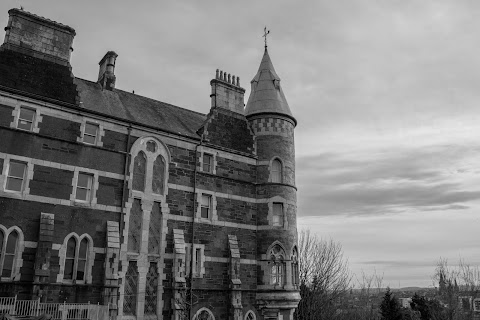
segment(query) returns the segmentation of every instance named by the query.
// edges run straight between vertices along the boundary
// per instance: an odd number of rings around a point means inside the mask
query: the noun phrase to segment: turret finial
[[[264,28],[264,35],[262,37],[266,38],[264,39],[265,45],[265,49],[267,49],[267,36],[270,32],[270,30],[267,30],[266,25]]]

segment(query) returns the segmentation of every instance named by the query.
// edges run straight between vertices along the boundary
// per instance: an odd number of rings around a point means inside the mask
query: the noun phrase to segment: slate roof
[[[134,122],[158,129],[185,136],[195,138],[200,138],[196,132],[201,126],[206,119],[206,115],[162,102],[117,89],[112,91],[106,90],[102,90],[100,84],[79,78],[75,78],[75,82],[80,98],[80,107],[89,110],[125,120],[130,122]]]
[[[246,117],[258,114],[269,113],[280,114],[284,115],[292,119],[296,124],[296,121],[292,114],[280,84],[280,78],[274,68],[267,50],[267,48],[265,48],[264,54],[257,73],[251,82],[252,88],[245,110]]]
[[[73,77],[70,67],[3,48],[0,52],[0,89],[30,96],[40,99],[60,101],[69,104],[75,108],[85,109],[97,113],[145,126],[192,138],[198,139],[200,135],[196,133],[206,119],[206,115],[169,104],[116,89],[112,91],[102,89],[98,83]]]

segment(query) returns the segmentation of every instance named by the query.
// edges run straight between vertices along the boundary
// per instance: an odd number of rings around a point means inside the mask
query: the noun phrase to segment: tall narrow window
[[[201,197],[201,218],[209,219],[210,218],[211,210],[211,195],[206,194],[202,194]]]
[[[84,143],[91,144],[95,145],[97,140],[98,133],[99,127],[98,125],[89,123],[85,123],[85,127],[84,131],[83,140]]]
[[[68,239],[67,243],[65,259],[63,280],[67,280],[86,281],[87,266],[88,254],[88,249],[89,243],[87,238],[83,238],[79,243],[73,236]]]
[[[285,251],[276,243],[270,251],[270,257],[271,261],[270,262],[270,284],[276,286],[283,286],[284,280],[284,272],[285,268],[284,263]]]
[[[80,243],[77,262],[76,279],[77,280],[85,280],[86,268],[87,257],[88,241],[85,237]]]
[[[158,283],[159,275],[157,271],[157,263],[150,262],[149,270],[146,276],[146,291],[145,295],[144,314],[147,315],[157,315],[157,299]]]
[[[20,107],[20,113],[18,119],[17,128],[29,131],[32,131],[35,118],[35,115],[36,111],[32,109],[22,107],[21,109]]]
[[[292,272],[292,284],[296,286],[300,285],[299,284],[299,273],[298,256],[298,252],[296,246],[293,250],[292,259],[291,258]]]
[[[276,159],[272,161],[272,164],[271,171],[272,177],[271,182],[277,183],[281,183],[282,181],[282,166],[281,162],[277,159]]]
[[[284,221],[283,212],[283,204],[281,203],[273,203],[273,220],[272,222],[273,226],[283,226],[283,219]]]
[[[133,190],[142,191],[142,193],[145,189],[145,184],[146,162],[146,157],[144,153],[143,152],[139,152],[135,158],[134,160],[133,175],[133,182],[132,184]]]
[[[17,249],[18,235],[17,231],[12,231],[6,238],[6,242],[4,250],[0,258],[0,263],[3,259],[1,277],[5,277],[9,278],[12,276],[15,258]],[[2,235],[2,242],[5,241]],[[2,245],[3,248],[3,242]]]
[[[91,199],[93,180],[93,176],[89,174],[79,172],[78,175],[76,191],[76,197],[75,195],[76,200],[84,201],[89,202]]]
[[[213,157],[211,154],[205,153],[203,155],[203,171],[206,172],[212,173],[213,165]]]
[[[156,158],[153,167],[152,188],[153,192],[157,194],[164,194],[165,172],[165,162],[164,158],[160,155]]]
[[[196,277],[200,276],[201,272],[201,248],[195,248],[195,254],[194,269],[194,273]]]
[[[76,241],[74,237],[72,237],[68,240],[67,244],[65,262],[64,275],[64,279],[69,280],[73,280],[74,269],[75,261],[76,245]]]
[[[123,310],[125,315],[136,315],[137,300],[138,292],[138,275],[136,261],[129,261],[128,267],[125,275],[124,298]]]
[[[161,227],[162,222],[161,203],[158,202],[154,202],[150,216],[149,230],[148,243],[148,254],[159,254],[160,252]]]
[[[142,226],[143,216],[143,212],[141,206],[141,201],[138,199],[134,199],[133,202],[132,207],[130,210],[129,224],[128,237],[128,251],[133,252],[140,253],[141,239]]]
[[[6,190],[21,192],[23,190],[24,186],[25,172],[26,172],[27,164],[22,162],[12,161],[10,161],[8,173],[7,172]]]

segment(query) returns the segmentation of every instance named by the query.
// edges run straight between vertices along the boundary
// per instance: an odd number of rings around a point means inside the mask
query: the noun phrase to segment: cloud
[[[478,148],[446,145],[439,145],[430,147],[394,148],[387,150],[375,149],[347,152],[343,151],[323,153],[315,156],[303,157],[298,160],[297,167],[302,168],[298,175],[299,185],[299,214],[304,216],[313,215],[370,215],[396,213],[410,210],[427,211],[460,210],[469,208],[469,202],[480,198],[480,191],[474,182],[479,178],[474,166],[474,159],[480,160],[480,152]]]

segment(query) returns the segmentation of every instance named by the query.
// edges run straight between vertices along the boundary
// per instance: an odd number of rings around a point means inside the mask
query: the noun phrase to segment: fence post
[[[18,295],[15,295],[14,300],[13,308],[12,312],[12,316],[14,314],[16,314],[17,297],[17,296]]]
[[[96,320],[100,319],[99,318],[99,311],[100,307],[99,306],[99,302],[97,302],[97,313]]]
[[[38,316],[40,311],[40,297],[38,297],[36,305],[36,313],[35,311],[36,316]]]

